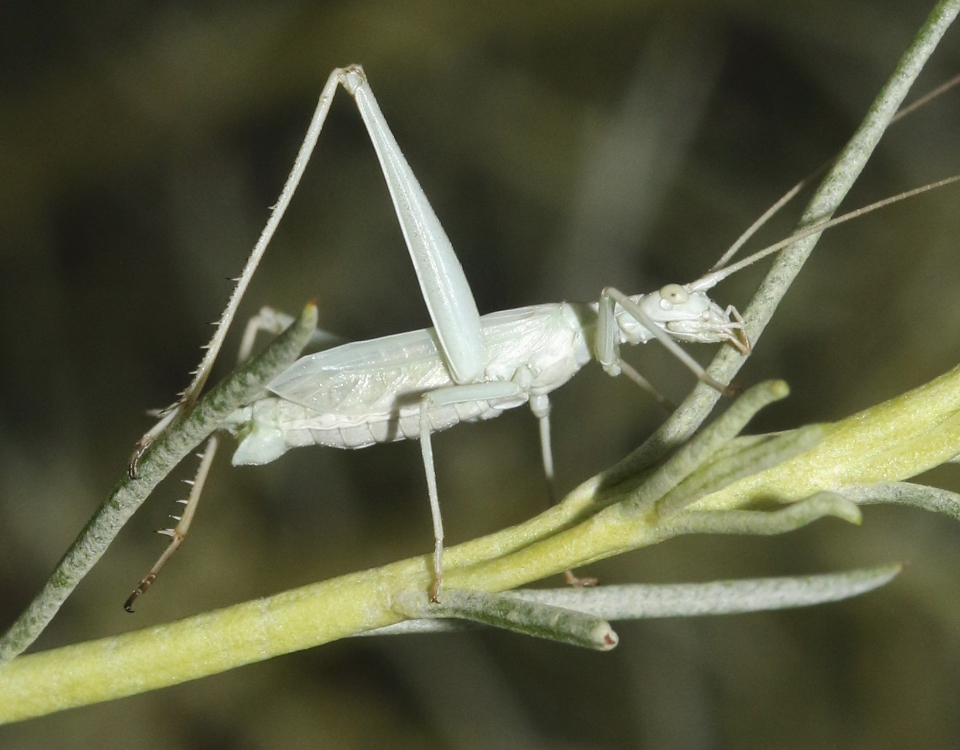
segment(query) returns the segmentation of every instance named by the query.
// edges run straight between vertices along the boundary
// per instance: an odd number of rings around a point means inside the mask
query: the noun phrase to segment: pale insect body
[[[232,462],[236,465],[268,463],[292,448],[314,444],[343,448],[362,448],[373,444],[420,437],[423,394],[455,385],[433,328],[344,345],[302,358],[267,386],[273,394],[232,414],[225,426],[241,440]],[[545,397],[564,384],[594,357],[599,304],[560,303],[540,305],[493,313],[481,318],[485,359],[481,382],[513,384],[515,392],[500,397],[431,406],[424,411],[431,432],[439,432],[456,424],[494,418],[504,410],[529,403],[535,415],[544,418],[550,407]],[[739,325],[704,294],[673,284],[658,292],[630,297],[676,339],[699,342],[729,340]],[[618,305],[616,316],[616,344],[645,343],[655,336]]]
[[[598,302],[537,305],[479,316],[470,288],[450,242],[391,133],[359,65],[333,71],[326,84],[308,133],[277,206],[250,258],[202,364],[182,400],[140,443],[138,452],[199,392],[244,290],[300,179],[339,84],[354,97],[377,154],[434,327],[338,346],[302,358],[266,386],[269,393],[231,415],[223,426],[240,439],[233,464],[263,464],[277,459],[291,448],[314,444],[351,449],[411,438],[420,440],[435,535],[433,599],[438,599],[442,578],[443,535],[430,434],[463,422],[495,418],[504,410],[527,404],[539,421],[544,470],[551,483],[553,472],[549,424],[549,394],[566,382],[594,357],[609,375],[625,374],[649,390],[645,380],[620,358],[620,345],[645,343],[656,338],[695,373],[700,380],[729,395],[729,389],[709,376],[676,342],[730,344],[746,355],[752,347],[736,307],[721,308],[705,293],[725,277],[795,241],[892,202],[960,179],[955,177],[913,190],[814,226],[726,267],[722,267],[748,236],[799,189],[798,185],[750,228],[709,273],[689,284],[669,284],[650,294],[628,296],[611,287],[604,289]],[[161,565],[183,539],[199,495],[199,481],[178,528],[163,531],[175,540],[129,599],[126,609],[155,577]],[[241,351],[248,353],[258,327],[277,332],[291,319],[266,309],[249,325]],[[216,444],[212,440],[204,464],[208,465]]]
[[[273,394],[233,414],[225,425],[242,439],[233,459],[234,464],[262,464],[273,460],[291,448],[314,444],[343,448],[361,448],[377,443],[420,438],[421,400],[424,394],[455,385],[434,328],[429,328],[362,342],[350,343],[302,358],[267,386]],[[425,411],[431,433],[463,422],[495,418],[506,409],[537,401],[569,380],[591,357],[586,337],[592,337],[597,312],[588,306],[563,303],[534,306],[489,314],[481,318],[484,347],[483,382],[514,383],[517,392],[502,397],[431,406]]]

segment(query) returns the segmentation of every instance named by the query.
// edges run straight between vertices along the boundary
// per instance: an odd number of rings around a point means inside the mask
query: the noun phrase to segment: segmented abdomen
[[[284,399],[269,396],[235,412],[225,426],[241,437],[241,444],[234,456],[233,464],[261,464],[274,460],[291,448],[315,445],[352,449],[361,448],[378,443],[420,438],[420,402],[403,407],[392,415],[350,420],[338,415],[322,414]],[[505,408],[519,405],[527,400],[525,396],[506,403],[498,403],[496,407],[485,401],[467,403],[430,409],[428,413],[432,433],[444,430],[460,422],[489,419],[499,416]]]

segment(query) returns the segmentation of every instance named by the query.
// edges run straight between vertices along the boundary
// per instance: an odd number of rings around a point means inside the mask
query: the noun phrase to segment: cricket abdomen
[[[234,413],[225,427],[240,438],[240,444],[232,459],[234,465],[263,464],[274,460],[291,448],[316,445],[348,449],[364,448],[373,444],[420,438],[420,399],[391,413],[371,415],[361,418],[318,412],[278,397],[267,397]],[[488,402],[472,402],[429,409],[428,414],[432,432],[439,432],[460,423],[489,419],[499,416],[505,408],[527,401],[525,393],[523,400],[497,407]]]

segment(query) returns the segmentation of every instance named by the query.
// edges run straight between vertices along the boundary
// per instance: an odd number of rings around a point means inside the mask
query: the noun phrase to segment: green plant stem
[[[684,617],[753,612],[807,606],[843,600],[878,588],[888,583],[902,571],[902,565],[893,564],[820,575],[726,580],[692,584],[629,584],[592,587],[567,587],[560,589],[520,589],[510,592],[510,596],[527,601],[561,607],[608,620],[627,620],[672,617]],[[397,635],[416,633],[459,631],[473,629],[475,625],[460,619],[440,619],[431,615],[431,619],[411,619],[394,625],[360,634],[364,636]]]
[[[827,435],[816,447],[760,474],[746,477],[661,521],[652,507],[647,513],[633,513],[617,502],[630,499],[619,486],[604,490],[598,477],[580,486],[560,506],[520,526],[448,549],[444,581],[451,589],[503,591],[625,549],[650,545],[679,532],[688,518],[701,526],[710,509],[735,510],[762,500],[806,498],[823,491],[840,491],[844,486],[896,481],[921,473],[960,452],[960,366],[922,387],[829,426]],[[432,557],[425,555],[175,622],[121,635],[21,657],[0,668],[0,721],[11,721],[163,687],[395,623],[404,618],[391,608],[395,597],[403,591],[426,591],[432,579]],[[585,506],[605,507],[601,512],[571,526]],[[783,519],[805,512],[787,507]],[[774,515],[757,513],[751,519]]]
[[[766,436],[764,440],[746,442],[740,446],[740,450],[722,458],[710,466],[698,471],[695,480],[684,482],[657,502],[657,512],[661,518],[665,518],[743,478],[779,464],[810,449],[820,442],[829,430],[829,426],[816,424],[807,426],[779,435]],[[730,460],[735,455],[737,460]]]
[[[316,305],[307,305],[297,320],[261,353],[215,387],[192,407],[184,412],[149,446],[139,460],[137,476],[132,479],[126,472],[62,558],[45,585],[27,608],[0,639],[0,665],[27,648],[44,629],[79,582],[100,558],[122,527],[163,478],[221,424],[225,417],[257,396],[266,384],[295,360],[315,330],[317,319]]]
[[[394,601],[393,609],[414,620],[425,618],[455,618],[580,647],[603,651],[612,650],[620,640],[605,619],[579,610],[524,598],[511,593],[496,593],[445,589],[442,603],[431,603],[427,593],[410,591],[400,593]]]
[[[829,427],[828,434],[814,448],[795,459],[739,481],[691,506],[697,510],[720,510],[741,507],[748,501],[792,502],[822,491],[838,491],[851,485],[894,482],[914,476],[950,459],[960,441],[960,366],[926,384]]]
[[[759,410],[772,402],[785,398],[790,393],[787,384],[782,381],[769,381],[752,387],[732,404],[724,414],[700,434],[690,440],[654,472],[630,500],[631,509],[637,513],[643,512],[675,488],[697,468],[714,455],[739,433]]]

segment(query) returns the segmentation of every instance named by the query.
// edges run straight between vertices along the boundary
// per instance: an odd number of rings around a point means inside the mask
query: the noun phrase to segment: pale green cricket
[[[313,444],[352,449],[403,439],[420,439],[435,538],[431,599],[438,601],[442,583],[443,531],[432,449],[432,434],[462,422],[492,419],[507,409],[527,404],[539,422],[543,465],[548,481],[553,482],[549,396],[594,358],[612,377],[623,373],[646,389],[650,385],[620,357],[619,346],[659,340],[705,383],[728,395],[731,389],[709,376],[677,343],[729,343],[745,355],[752,349],[742,317],[734,306],[721,307],[705,293],[726,277],[802,238],[897,201],[960,179],[959,175],[893,197],[804,230],[729,266],[724,266],[746,239],[797,191],[791,191],[747,231],[707,274],[687,284],[668,284],[654,292],[629,296],[609,286],[602,291],[598,302],[542,304],[480,316],[469,285],[451,243],[399,147],[375,99],[362,67],[354,65],[331,72],[285,188],[246,266],[204,358],[184,396],[142,440],[130,468],[143,448],[165,428],[183,405],[195,399],[203,385],[254,270],[287,207],[315,145],[337,88],[341,86],[354,98],[380,162],[433,326],[368,341],[347,343],[303,357],[268,385],[269,394],[230,415],[223,427],[240,439],[233,464],[265,464],[294,448]],[[206,458],[178,528],[164,530],[174,541],[127,602],[127,609],[150,583],[187,531],[210,459]],[[281,331],[292,319],[266,308],[248,326],[240,358],[247,356],[257,330]],[[215,441],[206,452],[212,458]]]

